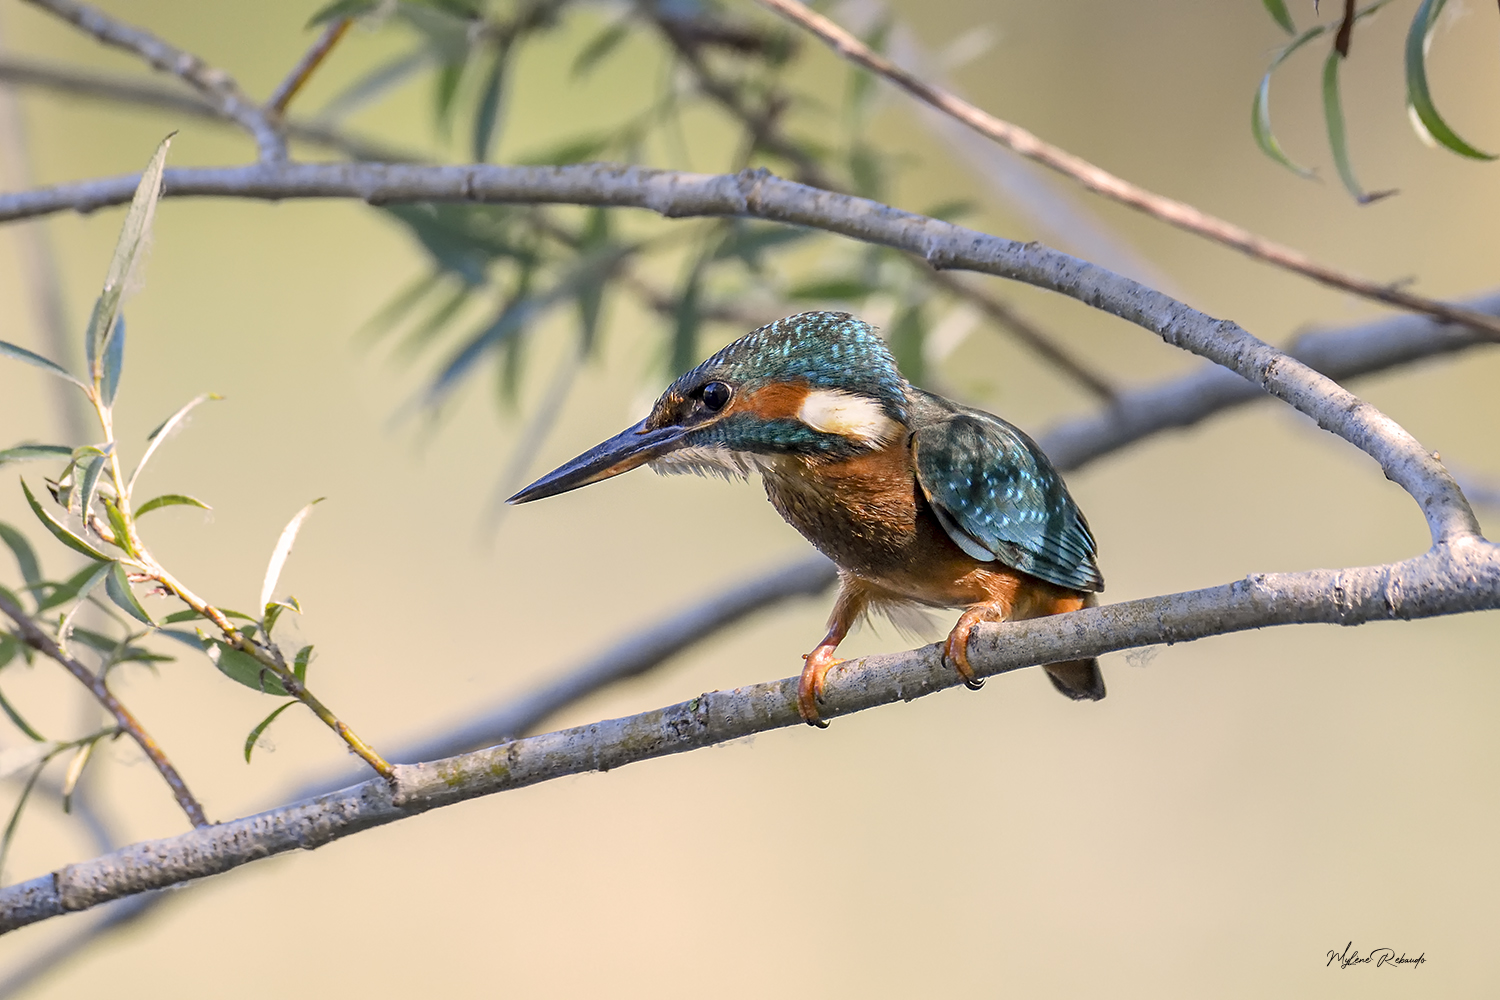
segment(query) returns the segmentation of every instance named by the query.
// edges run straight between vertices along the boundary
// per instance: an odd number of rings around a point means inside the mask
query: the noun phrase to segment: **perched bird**
[[[843,312],[809,312],[788,317],[751,332],[673,382],[643,421],[556,469],[510,498],[516,504],[555,495],[649,464],[661,472],[712,472],[744,477],[757,470],[776,511],[839,567],[840,586],[824,640],[806,657],[797,699],[802,719],[817,726],[825,676],[840,642],[865,612],[913,605],[966,608],[945,643],[945,657],[972,689],[981,686],[969,664],[966,643],[979,622],[1025,619],[1090,607],[1105,584],[1097,565],[1095,540],[1062,479],[1033,440],[1000,418],[918,389],[903,378],[884,342],[868,324]],[[1052,683],[1069,698],[1097,700],[1106,694],[1096,659],[1046,664]]]

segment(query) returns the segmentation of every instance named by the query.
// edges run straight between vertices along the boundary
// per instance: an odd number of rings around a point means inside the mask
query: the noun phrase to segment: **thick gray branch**
[[[0,932],[116,899],[223,872],[270,855],[319,846],[366,829],[460,801],[575,774],[601,771],[801,724],[796,705],[797,677],[710,694],[670,707],[528,738],[436,762],[397,766],[395,787],[376,779],[272,811],[169,838],[143,842],[0,890]],[[1485,540],[1467,537],[1438,545],[1425,555],[1393,565],[1253,576],[1224,586],[1130,602],[1024,622],[980,626],[969,648],[975,672],[986,677],[1029,665],[1166,642],[1173,643],[1266,626],[1299,623],[1359,624],[1377,620],[1410,619],[1500,607],[1500,549]],[[847,662],[831,671],[823,715],[833,717],[920,697],[957,685],[959,676],[943,663],[939,645]]]
[[[811,227],[916,254],[936,267],[988,273],[1052,290],[1140,325],[1174,345],[1209,358],[1297,408],[1374,458],[1388,477],[1410,493],[1422,509],[1434,541],[1478,533],[1477,520],[1448,471],[1398,424],[1311,368],[1254,337],[1233,322],[1216,319],[1130,279],[1036,243],[1023,244],[848,195],[825,191],[776,178],[763,170],[730,175],[707,175],[604,164],[539,167],[278,163],[247,167],[167,171],[164,196],[225,196],[274,199],[332,197],[359,198],[371,203],[438,201],[501,203],[561,203],[643,208],[667,217],[743,216]],[[123,176],[0,197],[0,222],[67,209],[86,210],[129,200],[135,179]]]
[[[286,158],[285,141],[269,121],[260,106],[246,96],[228,73],[210,65],[197,56],[175,47],[145,30],[116,20],[93,7],[73,0],[26,0],[31,3],[75,25],[101,42],[135,54],[154,68],[174,75],[198,91],[227,117],[242,126],[254,138],[262,161],[280,161]]]

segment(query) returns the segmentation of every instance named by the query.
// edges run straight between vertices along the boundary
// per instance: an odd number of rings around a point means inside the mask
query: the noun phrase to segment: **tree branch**
[[[272,93],[266,104],[267,110],[278,115],[284,113],[289,103],[352,25],[353,19],[343,18],[330,23],[320,36]]]
[[[143,29],[115,20],[94,7],[72,0],[25,0],[75,25],[101,42],[134,53],[154,68],[178,77],[199,92],[226,117],[237,123],[254,137],[261,161],[281,161],[286,159],[285,141],[257,104],[245,95],[227,72],[211,66],[198,57],[175,47]]]
[[[1064,294],[1148,329],[1170,343],[1228,367],[1372,456],[1421,506],[1435,541],[1478,532],[1478,523],[1448,471],[1399,425],[1315,371],[1256,338],[1232,322],[1217,320],[1149,287],[1037,243],[1023,244],[852,196],[801,186],[759,170],[730,175],[707,175],[604,164],[546,167],[264,163],[246,167],[171,170],[165,174],[164,197],[219,195],[273,199],[325,197],[359,198],[374,204],[410,201],[565,203],[650,209],[666,217],[745,216],[810,227],[913,253],[935,268],[971,270],[1016,280]],[[136,180],[128,176],[0,196],[0,222],[67,209],[86,210],[129,200]]]
[[[616,681],[640,675],[747,614],[793,596],[815,593],[834,579],[831,563],[816,557],[795,562],[711,598],[647,629],[527,695],[470,719],[441,727],[437,735],[398,749],[392,759],[410,761],[444,757],[506,741],[535,729],[552,714]],[[1186,427],[1225,409],[1266,397],[1243,379],[1215,365],[1203,371],[1122,395],[1116,407],[1064,423],[1039,436],[1043,448],[1063,471],[1075,469],[1098,457],[1166,429]],[[1290,352],[1334,379],[1350,378],[1489,343],[1471,331],[1446,329],[1422,317],[1400,316],[1371,324],[1301,337]],[[0,980],[0,996],[7,996],[106,935],[144,916],[169,897],[153,890],[111,907],[100,919]],[[1469,309],[1500,314],[1500,292],[1467,302]],[[300,796],[313,797],[330,787],[319,782]]]
[[[179,774],[156,741],[145,731],[139,722],[109,690],[104,678],[64,652],[51,637],[37,627],[28,615],[4,593],[0,591],[0,610],[14,621],[20,637],[24,642],[65,667],[80,683],[84,684],[114,719],[117,725],[131,736],[159,771],[181,807],[195,827],[204,827],[209,823],[201,805],[192,794]]]
[[[943,89],[927,83],[883,58],[835,23],[794,0],[759,0],[762,4],[818,36],[844,58],[867,69],[1009,149],[1069,177],[1090,190],[1184,230],[1228,246],[1247,255],[1320,282],[1389,305],[1482,330],[1500,337],[1500,319],[1476,314],[1447,303],[1408,293],[1322,264],[1293,249],[1208,214],[1188,204],[1150,192],[1040,139],[1025,129],[995,117]]]
[[[257,815],[167,838],[143,842],[0,890],[0,932],[115,899],[222,872],[274,854],[317,847],[370,828],[461,801],[580,773],[602,771],[802,724],[796,705],[797,677],[709,694],[666,708],[533,737],[431,763],[397,766],[394,788],[379,778]],[[1252,576],[1231,584],[1014,623],[978,626],[970,646],[970,661],[978,675],[990,676],[1038,663],[1072,659],[1164,642],[1172,643],[1273,625],[1301,623],[1357,624],[1378,620],[1411,619],[1500,607],[1500,550],[1480,538],[1464,537],[1438,545],[1422,556],[1392,565]],[[944,664],[939,643],[913,651],[846,661],[831,670],[823,715],[833,717],[920,697],[959,684],[958,675]]]
[[[930,272],[929,279],[938,287],[974,305],[996,325],[1014,337],[1100,400],[1109,403],[1115,400],[1118,392],[1105,377],[1092,371],[1090,366],[1076,358],[1050,336],[1003,301],[951,275],[939,272]]]

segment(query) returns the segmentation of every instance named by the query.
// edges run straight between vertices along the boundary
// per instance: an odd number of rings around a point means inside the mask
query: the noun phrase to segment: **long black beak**
[[[564,493],[627,472],[672,450],[687,432],[685,428],[674,426],[651,430],[647,429],[643,421],[600,444],[542,477],[507,500],[509,504],[523,503]]]

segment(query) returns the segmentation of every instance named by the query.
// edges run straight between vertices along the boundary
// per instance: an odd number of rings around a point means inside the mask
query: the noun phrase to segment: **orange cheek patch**
[[[796,418],[809,390],[808,384],[801,382],[787,383],[773,383],[745,393],[737,393],[726,408],[724,413],[745,412],[752,413],[763,419]]]

